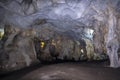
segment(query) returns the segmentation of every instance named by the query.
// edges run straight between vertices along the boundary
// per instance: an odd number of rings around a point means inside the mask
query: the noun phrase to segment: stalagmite
[[[114,67],[115,68],[120,67],[120,61],[119,63],[118,53],[119,43],[116,37],[115,37],[109,41],[107,45],[107,53],[109,57],[110,61],[110,67]]]

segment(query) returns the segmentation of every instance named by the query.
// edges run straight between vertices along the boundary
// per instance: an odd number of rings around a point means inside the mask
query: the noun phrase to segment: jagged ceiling
[[[85,38],[88,36],[88,37],[93,36],[93,35],[88,35],[84,35],[84,30],[89,31],[92,33],[95,31],[94,35],[93,39],[91,42],[93,41],[93,42],[95,53],[99,53],[100,54],[105,53],[109,56],[110,62],[110,66],[113,67],[119,67],[118,51],[120,38],[120,0],[0,0],[0,26],[3,27],[5,26],[3,25],[9,25],[13,27],[18,27],[24,30],[25,29],[32,28],[37,34],[37,29],[39,33],[40,29],[43,28],[44,28],[43,33],[42,31],[40,31],[44,34],[47,33],[47,35],[51,35],[48,33],[51,31],[45,32],[44,30],[49,29],[52,31],[56,31],[54,34],[58,33],[56,32],[62,33],[68,36],[72,37],[72,39],[76,39],[78,40],[81,38],[87,39]],[[45,36],[46,40],[50,39]],[[90,31],[89,28],[92,28]]]
[[[107,16],[108,15],[107,12],[108,8],[111,7],[114,9],[115,13],[119,13],[120,11],[120,1],[118,0],[81,0],[0,0],[0,18],[1,26],[4,24],[9,24],[14,25],[21,28],[27,28],[32,27],[36,28],[40,27],[39,25],[35,25],[35,22],[41,20],[41,19],[45,19],[47,23],[53,24],[56,29],[62,31],[67,31],[72,30],[73,32],[76,31],[80,32],[81,30],[80,28],[84,26],[85,27],[90,27],[90,29],[93,25],[94,27],[94,23],[97,19],[97,21],[102,21],[100,22],[106,23],[108,19]]]

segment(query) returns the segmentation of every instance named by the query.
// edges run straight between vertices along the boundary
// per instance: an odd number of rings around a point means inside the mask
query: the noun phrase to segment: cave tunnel
[[[90,33],[94,31],[91,29],[86,29],[85,27],[85,33],[84,33],[86,37],[87,38],[81,38],[77,40],[72,39],[70,36],[66,36],[62,34],[59,34],[55,33],[54,37],[46,40],[42,39],[42,37],[35,37],[34,40],[35,49],[37,57],[41,62],[47,61],[50,62],[59,60],[64,61],[89,61],[93,61],[97,60],[100,61],[104,60],[108,60],[107,54],[103,53],[100,55],[98,55],[94,53],[94,49],[92,41],[93,33]],[[44,32],[43,35],[46,33],[47,33],[49,32]],[[46,37],[48,37],[47,35]]]
[[[120,80],[119,73],[120,75],[120,1],[118,0],[60,0],[0,0],[0,80]]]

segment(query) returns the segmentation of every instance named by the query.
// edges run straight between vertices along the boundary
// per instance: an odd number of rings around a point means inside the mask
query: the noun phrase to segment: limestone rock
[[[94,54],[95,54],[93,45],[92,41],[91,41],[88,39],[84,39],[86,43],[86,47],[88,60],[92,60],[94,56]]]
[[[71,37],[67,35],[63,34],[62,35],[59,31],[58,33],[53,26],[54,25],[48,24],[43,24],[41,25],[42,27],[38,30],[36,30],[37,35],[36,38],[37,36],[37,41],[35,41],[36,45],[36,49],[38,57],[41,61],[51,61],[55,59],[68,60],[73,60],[77,61],[82,60],[102,60],[107,59],[106,55],[104,53],[100,53],[102,54],[96,56],[96,53],[94,51],[94,46],[92,40],[86,38],[82,38],[78,40],[75,40]],[[101,48],[102,51],[105,51],[103,50],[105,49]],[[42,45],[41,47],[41,44],[44,44],[44,46]],[[103,44],[104,46],[104,43]],[[101,57],[102,56],[104,57]]]
[[[0,52],[0,59],[2,59],[1,62],[3,63],[0,63],[1,66],[6,66],[1,70],[9,70],[7,71],[13,70],[20,69],[24,67],[29,66],[33,63],[37,61],[36,52],[35,53],[34,43],[32,39],[32,35],[33,35],[31,31],[32,30],[26,30],[22,31],[21,29],[12,27],[12,26],[7,27],[9,26],[5,27],[5,34],[4,39],[3,37],[4,43],[2,48],[2,52]]]

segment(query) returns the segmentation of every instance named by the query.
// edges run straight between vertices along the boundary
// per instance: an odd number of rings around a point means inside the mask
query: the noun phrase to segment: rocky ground
[[[113,68],[107,67],[108,61],[107,63],[105,62],[63,62],[65,63],[61,62],[63,63],[59,63],[45,64],[43,65],[39,64],[31,67],[25,68],[21,70],[15,71],[7,74],[1,75],[0,76],[0,80],[120,80],[119,73],[120,75],[120,68],[115,69]]]

